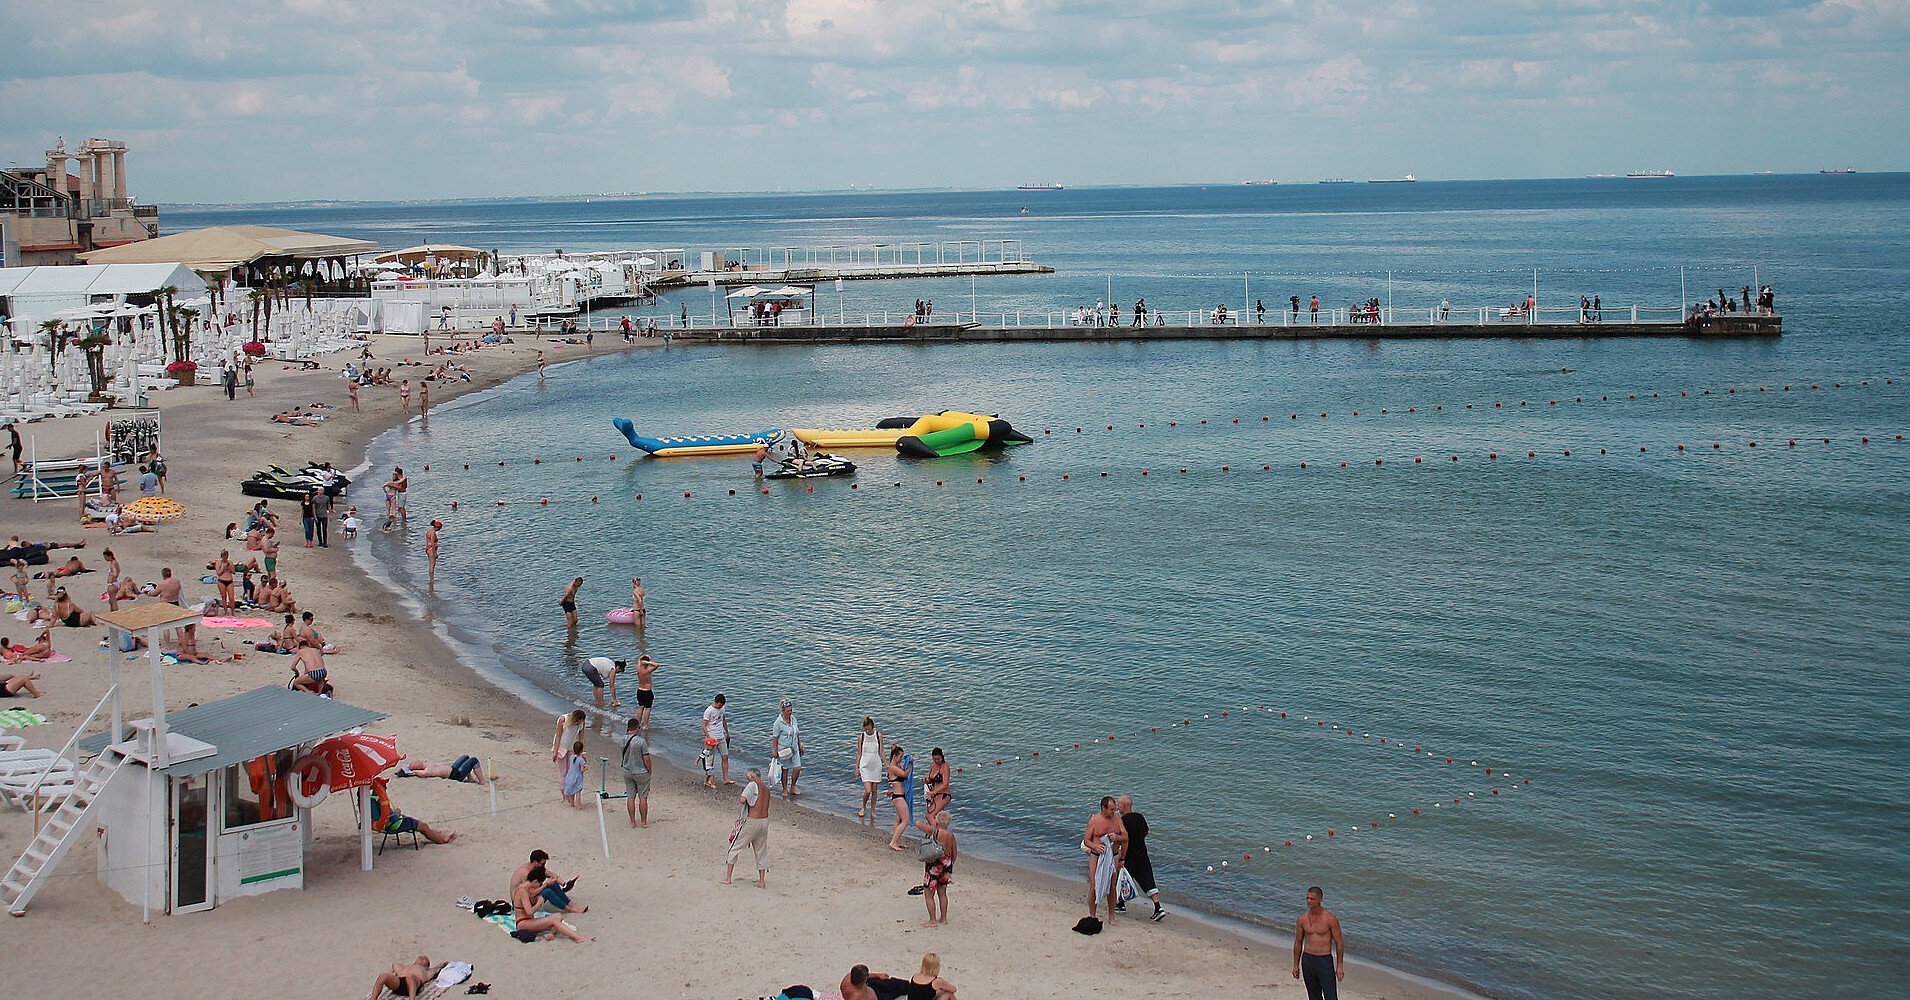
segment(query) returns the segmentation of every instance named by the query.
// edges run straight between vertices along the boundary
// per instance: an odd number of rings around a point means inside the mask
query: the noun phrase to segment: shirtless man
[[[168,566],[161,569],[161,578],[154,586],[155,594],[160,600],[177,605],[181,602],[182,591],[180,581],[173,577],[172,571]]]
[[[1088,894],[1089,918],[1097,917],[1097,905],[1105,898],[1108,914],[1106,925],[1111,928],[1114,924],[1116,886],[1118,881],[1106,866],[1118,866],[1127,838],[1125,827],[1116,810],[1116,798],[1103,795],[1098,810],[1089,820],[1081,841],[1082,849],[1091,855],[1088,876]],[[1098,883],[1106,882],[1105,891],[1097,892]]]
[[[576,878],[565,882],[562,876],[548,870],[549,855],[541,849],[534,849],[529,856],[529,860],[514,871],[510,878],[511,892],[515,892],[515,887],[523,882],[534,868],[545,867],[547,877],[560,883],[559,888],[566,892],[575,884]]]
[[[647,613],[645,601],[646,594],[639,578],[633,576],[632,585],[632,597],[633,625],[640,630],[646,625]]]
[[[87,571],[80,559],[75,556],[69,558],[65,563],[58,567],[45,571],[42,575],[47,581],[47,596],[52,597],[54,593],[56,580],[80,574]]]
[[[1323,907],[1323,889],[1316,886],[1308,888],[1306,895],[1307,908],[1297,919],[1293,951],[1294,959],[1292,974],[1295,979],[1303,979],[1310,1000],[1337,1000],[1337,983],[1344,978],[1344,946],[1341,926],[1337,917]]]
[[[558,604],[565,614],[568,625],[573,630],[577,628],[579,621],[576,606],[576,596],[584,582],[584,577],[577,577],[567,585]]]
[[[759,443],[752,457],[752,466],[754,477],[758,479],[764,478],[764,462],[769,458],[769,452],[766,444]]]
[[[408,478],[401,468],[394,467],[393,478],[384,486],[394,494],[395,513],[398,520],[403,523],[408,523],[407,497],[408,493]]]
[[[312,693],[320,693],[328,676],[328,669],[324,666],[323,651],[307,643],[301,642],[294,654],[294,662],[292,666],[294,673],[292,684],[297,688]]]
[[[652,707],[654,703],[654,692],[652,686],[652,677],[661,664],[644,654],[639,656],[636,666],[638,711],[636,717],[639,728],[647,731]]]
[[[721,884],[732,884],[736,865],[745,850],[753,850],[758,873],[757,887],[766,888],[766,878],[769,865],[769,812],[770,790],[757,769],[753,767],[746,772],[746,784],[738,798],[740,804],[747,810],[744,824],[730,844],[726,859],[726,874]]]
[[[433,520],[426,533],[425,540],[425,549],[428,565],[428,586],[435,586],[435,571],[438,559],[439,547],[439,533],[442,527],[442,522],[438,520]]]
[[[405,998],[419,997],[432,964],[428,956],[419,955],[412,964],[393,964],[389,972],[382,973],[375,979],[372,997],[379,997],[383,990],[389,988],[395,996]]]

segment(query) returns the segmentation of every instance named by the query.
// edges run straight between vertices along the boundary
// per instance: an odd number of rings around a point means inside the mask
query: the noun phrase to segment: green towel
[[[0,711],[0,729],[35,727],[47,723],[46,717],[22,708],[17,708]]]

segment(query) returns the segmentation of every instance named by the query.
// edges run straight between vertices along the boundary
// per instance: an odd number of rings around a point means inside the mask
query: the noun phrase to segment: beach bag
[[[768,780],[773,783],[780,781],[784,773],[784,769],[780,760],[772,760],[768,769]]]
[[[918,860],[925,864],[931,864],[941,859],[945,853],[943,848],[938,839],[930,839],[917,846],[915,853]]]
[[[1119,903],[1124,904],[1140,895],[1137,884],[1124,866],[1117,875],[1116,892],[1116,898]]]

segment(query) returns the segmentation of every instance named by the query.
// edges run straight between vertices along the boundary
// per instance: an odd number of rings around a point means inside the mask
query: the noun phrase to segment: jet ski
[[[766,479],[787,479],[820,478],[851,475],[855,473],[857,467],[853,462],[835,455],[819,454],[804,460],[784,459],[776,470],[764,473]]]
[[[321,489],[335,498],[350,485],[348,477],[330,471],[325,464],[311,463],[296,472],[275,463],[255,473],[241,484],[241,491],[243,495],[272,499],[298,499],[310,494],[314,489]],[[328,473],[331,485],[324,485],[324,477]]]

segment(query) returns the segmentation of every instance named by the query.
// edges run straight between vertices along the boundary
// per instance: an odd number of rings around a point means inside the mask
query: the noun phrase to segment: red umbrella
[[[311,751],[293,764],[290,774],[299,776],[298,787],[290,789],[295,801],[321,798],[329,791],[345,791],[371,784],[380,773],[398,764],[401,759],[394,736],[378,736],[362,734],[346,734],[322,740]]]

